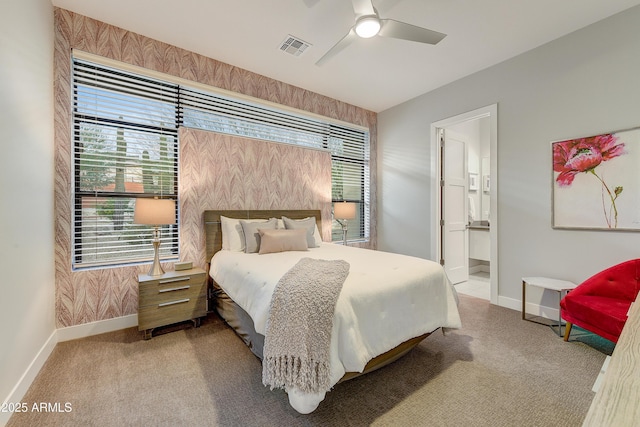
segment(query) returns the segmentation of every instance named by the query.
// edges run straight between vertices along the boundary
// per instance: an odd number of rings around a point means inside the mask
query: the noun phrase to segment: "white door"
[[[467,145],[463,137],[450,130],[441,129],[441,168],[442,174],[441,197],[442,219],[441,224],[442,252],[443,266],[452,284],[468,281],[468,232],[467,228],[468,220]]]

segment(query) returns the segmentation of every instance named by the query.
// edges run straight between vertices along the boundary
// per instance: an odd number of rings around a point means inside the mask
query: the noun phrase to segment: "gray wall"
[[[0,279],[0,401],[5,401],[18,383],[28,387],[32,375],[38,371],[37,365],[44,360],[36,358],[47,344],[55,341],[54,306],[54,238],[53,182],[54,168],[53,145],[53,7],[49,0],[23,0],[3,3],[0,18],[0,142],[2,149],[0,161],[0,270],[2,275]],[[12,402],[19,401],[25,389],[19,385],[12,396]],[[11,413],[1,412],[0,425],[4,425]],[[37,368],[28,371],[32,361]],[[26,372],[25,380],[20,379]]]
[[[379,249],[430,258],[430,224],[433,219],[430,203],[430,123],[496,103],[498,107],[498,187],[499,297],[521,300],[521,277],[537,275],[555,277],[579,282],[598,271],[615,263],[640,256],[640,233],[620,232],[552,230],[551,225],[551,192],[552,186],[551,141],[590,135],[640,126],[640,5],[514,58],[416,98],[379,114],[378,131],[378,189],[378,237]]]

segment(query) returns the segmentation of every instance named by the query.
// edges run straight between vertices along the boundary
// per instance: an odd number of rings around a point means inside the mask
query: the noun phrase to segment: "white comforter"
[[[459,328],[461,323],[457,308],[455,292],[440,265],[431,261],[413,257],[377,251],[342,246],[323,242],[319,248],[312,248],[305,252],[286,252],[260,255],[221,250],[213,257],[210,272],[211,276],[231,298],[252,317],[257,332],[264,335],[272,293],[281,276],[290,269],[303,257],[323,259],[344,259],[350,264],[350,271],[337,301],[331,340],[331,384],[335,385],[346,372],[362,372],[368,361],[409,339],[435,330],[440,327]],[[291,405],[301,413],[313,412],[325,394],[307,395],[296,390],[287,390]]]

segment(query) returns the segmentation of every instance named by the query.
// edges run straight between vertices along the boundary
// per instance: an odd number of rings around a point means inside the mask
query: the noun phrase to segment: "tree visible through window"
[[[75,268],[117,264],[153,259],[150,227],[133,224],[133,213],[136,197],[160,197],[177,199],[178,167],[177,131],[180,126],[185,126],[242,136],[329,150],[332,157],[332,200],[357,203],[357,217],[349,223],[348,239],[367,239],[369,226],[369,136],[366,130],[302,115],[264,105],[205,91],[120,70],[74,57],[73,69],[74,209],[73,264]],[[162,227],[161,258],[176,258],[178,251],[178,224]],[[342,240],[341,228],[334,227],[333,240]]]
[[[146,260],[153,257],[150,227],[133,224],[133,212],[136,197],[162,197],[177,198],[177,137],[178,121],[176,101],[178,91],[176,86],[85,62],[74,61],[74,174],[75,178],[74,241],[74,267],[80,267]],[[161,256],[165,258],[177,256],[177,226],[164,226]]]

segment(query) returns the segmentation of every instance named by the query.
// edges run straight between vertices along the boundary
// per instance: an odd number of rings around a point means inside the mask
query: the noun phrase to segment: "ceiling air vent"
[[[281,51],[285,52],[297,57],[301,55],[307,48],[311,46],[310,44],[292,35],[288,35],[279,47]]]

